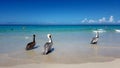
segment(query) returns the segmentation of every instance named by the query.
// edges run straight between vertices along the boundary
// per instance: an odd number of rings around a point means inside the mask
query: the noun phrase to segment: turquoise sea
[[[120,58],[120,53],[119,55],[120,49],[120,25],[1,25],[0,28],[0,66],[6,66],[29,63],[61,63],[61,64],[65,63],[69,64],[70,63],[77,63],[96,62],[104,62],[111,61],[117,58]],[[46,56],[42,55],[44,43],[48,41],[47,36],[47,34],[52,34],[53,41],[54,45],[53,44],[54,51],[47,55]],[[32,41],[32,35],[35,34],[36,36],[36,45],[38,48],[28,51],[25,50],[27,43]],[[93,36],[94,38],[95,34],[96,31],[99,31],[100,35],[100,37],[97,45],[91,45],[90,42]]]

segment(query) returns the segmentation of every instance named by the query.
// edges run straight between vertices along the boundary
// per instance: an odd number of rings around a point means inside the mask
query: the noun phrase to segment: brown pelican
[[[97,30],[96,35],[96,36],[92,38],[91,44],[97,44],[99,37],[99,32]]]
[[[51,34],[47,34],[47,36],[49,40],[49,41],[45,43],[44,47],[44,51],[43,54],[45,55],[49,53],[50,51],[51,53],[51,50],[53,43]]]
[[[33,49],[36,44],[35,39],[35,35],[33,35],[33,41],[27,44],[26,49],[26,50],[30,50]]]

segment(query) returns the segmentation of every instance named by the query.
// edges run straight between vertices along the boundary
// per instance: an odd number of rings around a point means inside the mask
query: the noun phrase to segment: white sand
[[[120,59],[116,59],[118,60],[115,60],[111,62],[104,62],[90,63],[76,64],[45,64],[47,63],[43,64],[33,64],[35,63],[31,64],[20,65],[8,67],[0,67],[1,68],[120,68]]]

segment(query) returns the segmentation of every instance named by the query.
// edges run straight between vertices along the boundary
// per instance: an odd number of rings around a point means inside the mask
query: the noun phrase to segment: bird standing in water
[[[99,37],[99,32],[97,30],[96,35],[96,36],[92,38],[91,44],[97,44]]]
[[[51,52],[51,50],[53,43],[51,34],[47,34],[47,38],[48,36],[49,41],[45,43],[44,47],[44,51],[43,54],[46,55],[50,52]]]
[[[36,44],[35,39],[35,35],[33,35],[33,41],[27,44],[26,49],[26,50],[30,50],[33,49]]]

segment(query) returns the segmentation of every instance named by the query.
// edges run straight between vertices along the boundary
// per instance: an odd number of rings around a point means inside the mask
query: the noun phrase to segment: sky
[[[91,23],[120,23],[120,0],[0,0],[0,24],[72,24]]]

